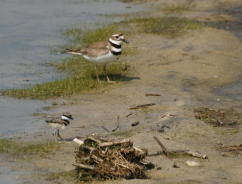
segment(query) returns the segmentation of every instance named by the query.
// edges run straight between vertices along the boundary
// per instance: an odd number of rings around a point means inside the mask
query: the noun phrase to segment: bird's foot
[[[110,80],[108,76],[107,77],[106,75],[107,83],[112,84],[118,83],[115,81]]]

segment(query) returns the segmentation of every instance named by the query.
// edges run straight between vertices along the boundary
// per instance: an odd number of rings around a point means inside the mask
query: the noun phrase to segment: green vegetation
[[[55,142],[37,143],[36,144],[27,142],[16,142],[15,140],[7,139],[0,139],[0,153],[7,153],[13,155],[19,156],[20,155],[33,155],[44,156],[44,155],[49,153],[54,152],[59,149],[59,144]]]
[[[111,35],[117,32],[119,32],[117,27],[115,24],[111,24],[94,30],[90,30],[88,29],[84,30],[79,28],[73,28],[69,29],[62,33],[62,34],[67,40],[70,45],[64,47],[73,48],[78,48],[85,47],[91,44],[96,42],[108,40],[106,39],[110,37],[110,35]]]
[[[191,10],[192,6],[191,8],[193,0],[187,0],[187,1],[182,3],[176,4],[171,5],[164,8],[163,9],[164,12],[169,14],[170,13],[180,13]]]

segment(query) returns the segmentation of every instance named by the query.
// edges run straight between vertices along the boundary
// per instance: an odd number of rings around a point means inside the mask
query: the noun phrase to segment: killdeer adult
[[[78,50],[67,50],[66,53],[74,55],[78,55],[83,57],[84,58],[89,61],[98,64],[99,63],[105,63],[104,66],[104,71],[106,76],[107,82],[111,82],[107,74],[106,68],[106,64],[107,62],[115,60],[117,56],[121,55],[122,51],[122,42],[128,43],[129,42],[125,39],[123,34],[121,33],[117,33],[119,34],[114,34],[105,42],[99,42],[92,44],[85,48],[82,48]],[[99,76],[97,70],[97,65],[96,66],[96,76],[99,83]]]
[[[61,117],[50,118],[46,120],[46,123],[51,126],[51,127],[55,129],[55,133],[54,131],[53,135],[59,137],[60,139],[64,139],[60,136],[60,134],[59,130],[61,129],[65,129],[65,127],[69,125],[71,120],[73,120],[73,118],[71,114],[67,112],[61,115]]]

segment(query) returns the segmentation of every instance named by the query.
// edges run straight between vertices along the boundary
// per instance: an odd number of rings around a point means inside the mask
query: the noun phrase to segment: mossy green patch
[[[192,9],[192,4],[193,0],[188,0],[186,1],[181,3],[173,4],[164,8],[163,9],[164,12],[168,14],[173,13],[182,13],[186,11],[188,11]]]
[[[55,142],[36,143],[22,142],[18,142],[14,140],[8,139],[0,139],[0,153],[7,153],[11,155],[18,155],[16,156],[23,155],[33,155],[44,156],[44,155],[49,153],[54,152],[60,148],[59,143]]]
[[[88,29],[84,30],[80,28],[71,28],[62,33],[62,34],[67,40],[70,45],[68,45],[68,48],[76,48],[85,47],[93,43],[101,41],[105,41],[113,34],[119,32],[118,27],[115,25],[117,24],[111,24],[94,30],[90,30]]]

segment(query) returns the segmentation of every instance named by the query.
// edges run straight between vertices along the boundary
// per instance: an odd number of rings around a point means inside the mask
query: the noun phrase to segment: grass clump
[[[201,23],[187,18],[169,17],[162,17],[154,18],[156,17],[152,17],[148,18],[137,18],[129,20],[130,23],[132,23],[136,24],[140,32],[146,33],[157,34],[169,37],[173,37],[178,36],[185,33],[190,30],[195,30],[200,29],[204,27],[204,24]]]
[[[64,97],[73,95],[93,89],[100,87],[104,87],[106,84],[104,83],[98,84],[96,80],[96,75],[95,64],[88,62],[83,59],[79,57],[73,57],[66,59],[61,62],[53,62],[51,65],[55,67],[59,70],[65,72],[69,74],[67,78],[62,79],[50,82],[48,82],[31,86],[21,89],[13,89],[2,91],[3,95],[9,96],[17,98],[45,99],[56,97]],[[119,63],[115,63],[107,65],[107,72],[111,80],[122,81],[126,80],[125,76],[124,76],[128,69],[128,66],[118,62]],[[104,72],[103,65],[100,64],[97,69],[99,74],[100,80],[105,80],[105,76]]]
[[[54,152],[60,148],[59,144],[55,142],[37,143],[36,144],[32,143],[24,142],[17,142],[13,140],[9,139],[0,139],[0,153],[7,153],[13,155],[32,155],[34,154],[40,156],[44,156],[44,155],[49,153]]]
[[[168,14],[171,13],[180,13],[191,10],[192,6],[192,4],[194,0],[188,0],[182,3],[176,4],[175,4],[168,6],[164,8],[163,9],[164,12]]]
[[[80,28],[72,28],[65,31],[62,34],[67,40],[69,43],[68,48],[72,47],[73,48],[78,48],[85,47],[91,44],[96,42],[108,40],[106,39],[110,37],[110,35],[111,35],[119,31],[116,25],[115,24],[111,24],[94,30],[88,30],[90,29],[84,30]],[[65,47],[67,47],[66,45]]]

